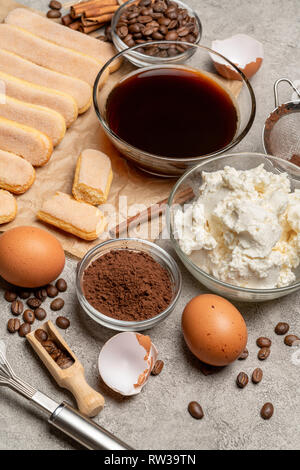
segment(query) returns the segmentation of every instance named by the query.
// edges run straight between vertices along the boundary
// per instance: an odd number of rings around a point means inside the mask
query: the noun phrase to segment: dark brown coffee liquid
[[[163,67],[140,71],[122,81],[111,91],[106,104],[107,120],[110,127],[119,137],[136,148],[161,156],[184,158],[205,155],[221,149],[231,142],[237,130],[238,118],[237,110],[229,94],[215,81],[203,73],[179,67]]]

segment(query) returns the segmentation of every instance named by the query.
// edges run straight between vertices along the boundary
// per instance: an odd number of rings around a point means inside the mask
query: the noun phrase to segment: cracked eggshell
[[[124,332],[114,336],[104,344],[99,356],[98,364],[99,372],[103,380],[108,387],[121,394],[127,396],[139,394],[146,383],[157,358],[158,354],[156,347],[152,343],[150,337],[132,332]]]
[[[262,63],[264,55],[263,46],[259,41],[244,34],[238,34],[223,40],[216,40],[212,42],[211,48],[215,51],[221,54],[235,64],[246,76],[248,78],[252,77],[258,70]],[[240,75],[236,72],[232,66],[228,64],[220,57],[211,53],[210,54],[211,58],[218,73],[228,79],[232,79],[241,80]]]

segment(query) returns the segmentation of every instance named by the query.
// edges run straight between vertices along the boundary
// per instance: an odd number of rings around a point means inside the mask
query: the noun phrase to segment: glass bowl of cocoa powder
[[[77,269],[76,289],[79,303],[86,314],[98,323],[108,328],[119,331],[139,331],[151,328],[166,318],[173,311],[181,293],[182,280],[180,271],[174,259],[164,250],[154,243],[139,238],[120,238],[106,241],[91,249],[79,263]]]

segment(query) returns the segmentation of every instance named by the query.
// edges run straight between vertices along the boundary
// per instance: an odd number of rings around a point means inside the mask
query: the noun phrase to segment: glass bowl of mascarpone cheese
[[[167,218],[171,241],[180,259],[194,277],[212,291],[220,295],[234,300],[251,302],[271,300],[294,292],[300,288],[300,168],[292,163],[275,157],[257,153],[239,153],[220,156],[204,162],[187,171],[176,183],[168,199]]]

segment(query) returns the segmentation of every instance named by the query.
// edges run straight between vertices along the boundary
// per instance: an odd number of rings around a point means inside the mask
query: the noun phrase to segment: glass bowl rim
[[[152,326],[169,315],[172,311],[177,303],[181,293],[182,287],[182,274],[174,258],[165,250],[153,242],[143,239],[135,237],[126,237],[122,238],[118,238],[110,239],[100,243],[89,250],[79,262],[77,266],[76,275],[76,289],[77,295],[82,301],[84,305],[84,308],[92,312],[92,318],[95,317],[103,322],[108,327],[110,325],[116,327],[127,327],[131,328],[134,326],[145,326],[146,330],[148,326]],[[159,258],[166,257],[172,268],[168,267],[172,272],[173,276],[178,278],[178,287],[173,299],[166,309],[157,315],[149,319],[138,321],[129,321],[119,320],[108,316],[96,309],[87,301],[80,284],[82,277],[79,273],[87,259],[104,246],[116,242],[122,242],[131,241],[136,242],[142,245],[146,245],[157,251],[154,254]],[[144,251],[141,247],[138,251]],[[123,248],[115,248],[116,250]]]
[[[282,293],[294,290],[300,287],[300,280],[290,285],[281,287],[264,289],[258,289],[236,286],[220,280],[200,269],[181,249],[173,234],[170,215],[171,207],[176,192],[181,183],[195,171],[205,164],[224,159],[227,157],[234,157],[241,156],[241,158],[247,155],[248,157],[255,156],[262,157],[265,159],[273,159],[280,162],[282,161],[299,171],[299,167],[288,161],[271,155],[255,152],[238,152],[219,156],[218,156],[202,162],[187,170],[178,180],[173,187],[168,199],[166,211],[167,225],[169,232],[171,242],[180,259],[181,258],[199,274],[204,277],[209,281],[211,281],[222,287],[238,292],[242,292],[250,294],[267,294]]]
[[[241,70],[232,62],[224,56],[217,52],[205,46],[198,44],[193,44],[188,42],[168,41],[151,41],[151,44],[183,44],[206,51],[210,54],[216,55],[228,62],[242,78],[242,83],[246,84],[251,100],[251,107],[250,116],[244,130],[225,147],[215,152],[200,156],[181,158],[161,156],[150,153],[133,146],[118,136],[108,125],[103,117],[98,105],[98,100],[97,96],[98,92],[98,85],[102,75],[107,69],[113,61],[133,50],[140,47],[140,45],[136,45],[130,48],[125,49],[114,56],[101,68],[96,77],[93,88],[93,103],[96,114],[101,124],[111,137],[115,139],[132,152],[139,151],[146,157],[166,162],[179,163],[189,163],[193,162],[197,163],[201,159],[206,160],[222,154],[240,143],[250,130],[254,121],[256,112],[256,101],[254,92],[250,82],[242,70]],[[165,64],[152,64],[149,67],[160,66]],[[147,67],[141,67],[144,69],[149,68]],[[138,71],[138,66],[135,71]]]

